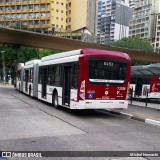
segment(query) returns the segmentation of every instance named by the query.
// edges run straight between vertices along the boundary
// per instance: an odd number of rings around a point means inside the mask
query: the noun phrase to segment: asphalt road
[[[57,110],[50,105],[29,97],[17,91],[13,88],[7,87],[0,87],[0,150],[3,151],[160,151],[160,127],[150,125],[130,119],[126,119],[118,116],[96,110],[71,110],[65,109]],[[121,159],[132,160],[160,159],[160,158],[124,158],[87,158],[84,157],[80,158],[53,158],[56,159],[88,159],[123,160]]]

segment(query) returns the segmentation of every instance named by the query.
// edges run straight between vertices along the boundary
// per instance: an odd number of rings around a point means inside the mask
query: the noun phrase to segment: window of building
[[[33,5],[29,5],[29,9],[33,9]]]
[[[46,5],[45,4],[41,4],[41,8],[46,8]]]

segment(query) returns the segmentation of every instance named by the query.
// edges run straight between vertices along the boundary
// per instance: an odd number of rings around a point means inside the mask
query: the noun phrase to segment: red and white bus
[[[155,99],[160,99],[160,64],[149,64],[151,65],[137,66],[133,66],[131,70],[131,88],[133,88],[133,97],[136,98],[148,98],[152,99],[157,98]]]
[[[38,83],[33,83],[38,89],[38,96],[37,98],[47,102],[52,103],[54,107],[58,108],[59,106],[63,106],[72,109],[91,109],[114,108],[127,108],[128,104],[127,97],[127,93],[129,85],[130,79],[130,68],[131,62],[129,57],[127,54],[119,52],[101,50],[93,49],[83,49],[61,53],[48,56],[42,58],[40,62],[37,62],[39,68],[37,73],[38,77]]]

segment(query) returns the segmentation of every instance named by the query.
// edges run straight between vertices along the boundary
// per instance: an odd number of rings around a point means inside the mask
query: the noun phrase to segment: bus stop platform
[[[157,109],[143,106],[130,104],[128,105],[128,109],[123,109],[125,110],[120,109],[116,109],[110,110],[112,109],[108,109],[106,110],[113,114],[119,115],[123,117],[136,120],[146,123],[154,125],[160,126],[160,109]],[[158,104],[159,105],[160,107],[160,104]]]

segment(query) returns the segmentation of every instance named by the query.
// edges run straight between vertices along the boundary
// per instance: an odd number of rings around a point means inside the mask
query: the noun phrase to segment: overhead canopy
[[[131,69],[131,76],[134,77],[146,77],[155,76],[159,76],[160,78],[160,63],[156,63],[156,64],[145,65],[137,66],[132,66]]]

